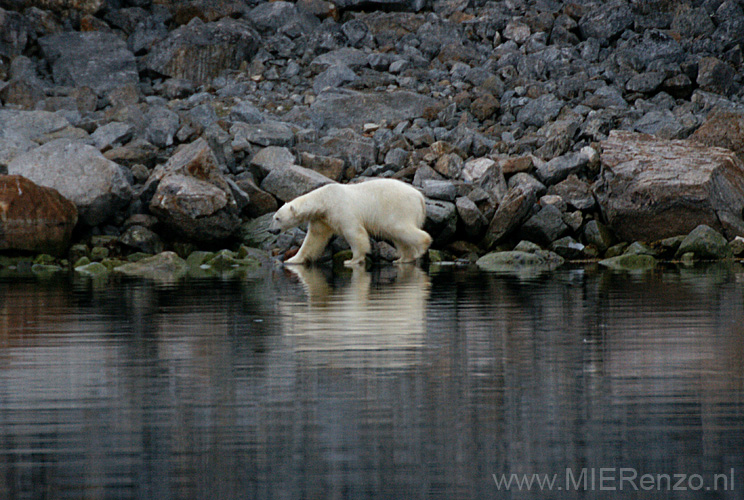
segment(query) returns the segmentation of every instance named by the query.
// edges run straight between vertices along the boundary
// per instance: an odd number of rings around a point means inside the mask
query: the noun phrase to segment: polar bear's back
[[[418,190],[402,181],[390,179],[374,179],[354,184],[330,184],[316,190],[320,198],[334,207],[326,206],[326,213],[334,218],[343,219],[347,217],[352,217],[362,222],[366,229],[371,233],[384,236],[387,228],[399,227],[401,224],[414,225],[419,228],[423,227],[425,221],[426,211],[424,197]]]

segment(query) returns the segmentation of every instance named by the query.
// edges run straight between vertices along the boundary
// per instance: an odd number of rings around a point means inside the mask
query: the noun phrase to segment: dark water
[[[122,279],[102,283],[75,279],[0,278],[0,499],[343,499],[648,498],[742,498],[744,490],[744,268],[717,266],[634,275],[608,273],[589,268],[564,270],[540,277],[522,278],[446,269],[428,273],[413,268],[399,272],[394,268],[336,276],[313,270],[297,275],[281,270],[241,280],[194,280],[169,285]],[[558,475],[552,491],[524,491],[495,484],[501,474]]]

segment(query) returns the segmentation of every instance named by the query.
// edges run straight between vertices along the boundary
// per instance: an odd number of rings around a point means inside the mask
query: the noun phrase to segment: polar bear
[[[352,259],[343,262],[348,266],[364,264],[365,256],[370,250],[369,235],[389,240],[394,244],[400,256],[396,263],[413,262],[425,253],[432,241],[431,235],[422,230],[426,213],[424,197],[417,189],[401,181],[390,179],[375,179],[355,184],[329,184],[316,189],[285,204],[275,213],[272,224],[272,231],[277,232],[286,230],[308,221],[308,234],[297,254],[284,263],[289,264],[304,264],[318,258],[334,234],[338,234],[344,237],[352,249]]]

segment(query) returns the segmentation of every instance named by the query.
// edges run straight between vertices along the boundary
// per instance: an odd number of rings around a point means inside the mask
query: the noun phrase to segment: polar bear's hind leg
[[[343,236],[351,247],[352,253],[352,259],[344,261],[344,265],[349,266],[353,266],[362,264],[365,262],[366,254],[369,253],[370,249],[369,235],[362,225],[357,225],[344,231]]]

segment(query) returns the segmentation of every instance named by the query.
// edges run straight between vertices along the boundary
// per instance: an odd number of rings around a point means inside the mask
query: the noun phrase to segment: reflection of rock
[[[426,305],[429,294],[430,284],[428,276],[416,266],[400,266],[383,270],[396,275],[390,284],[382,277],[374,277],[364,269],[354,268],[350,282],[340,287],[331,286],[319,268],[294,266],[289,269],[299,278],[308,297],[307,301],[284,300],[280,304],[285,320],[285,334],[290,338],[296,352],[305,352],[313,363],[353,366],[360,364],[387,367],[407,365],[414,362],[424,342],[426,327]]]

